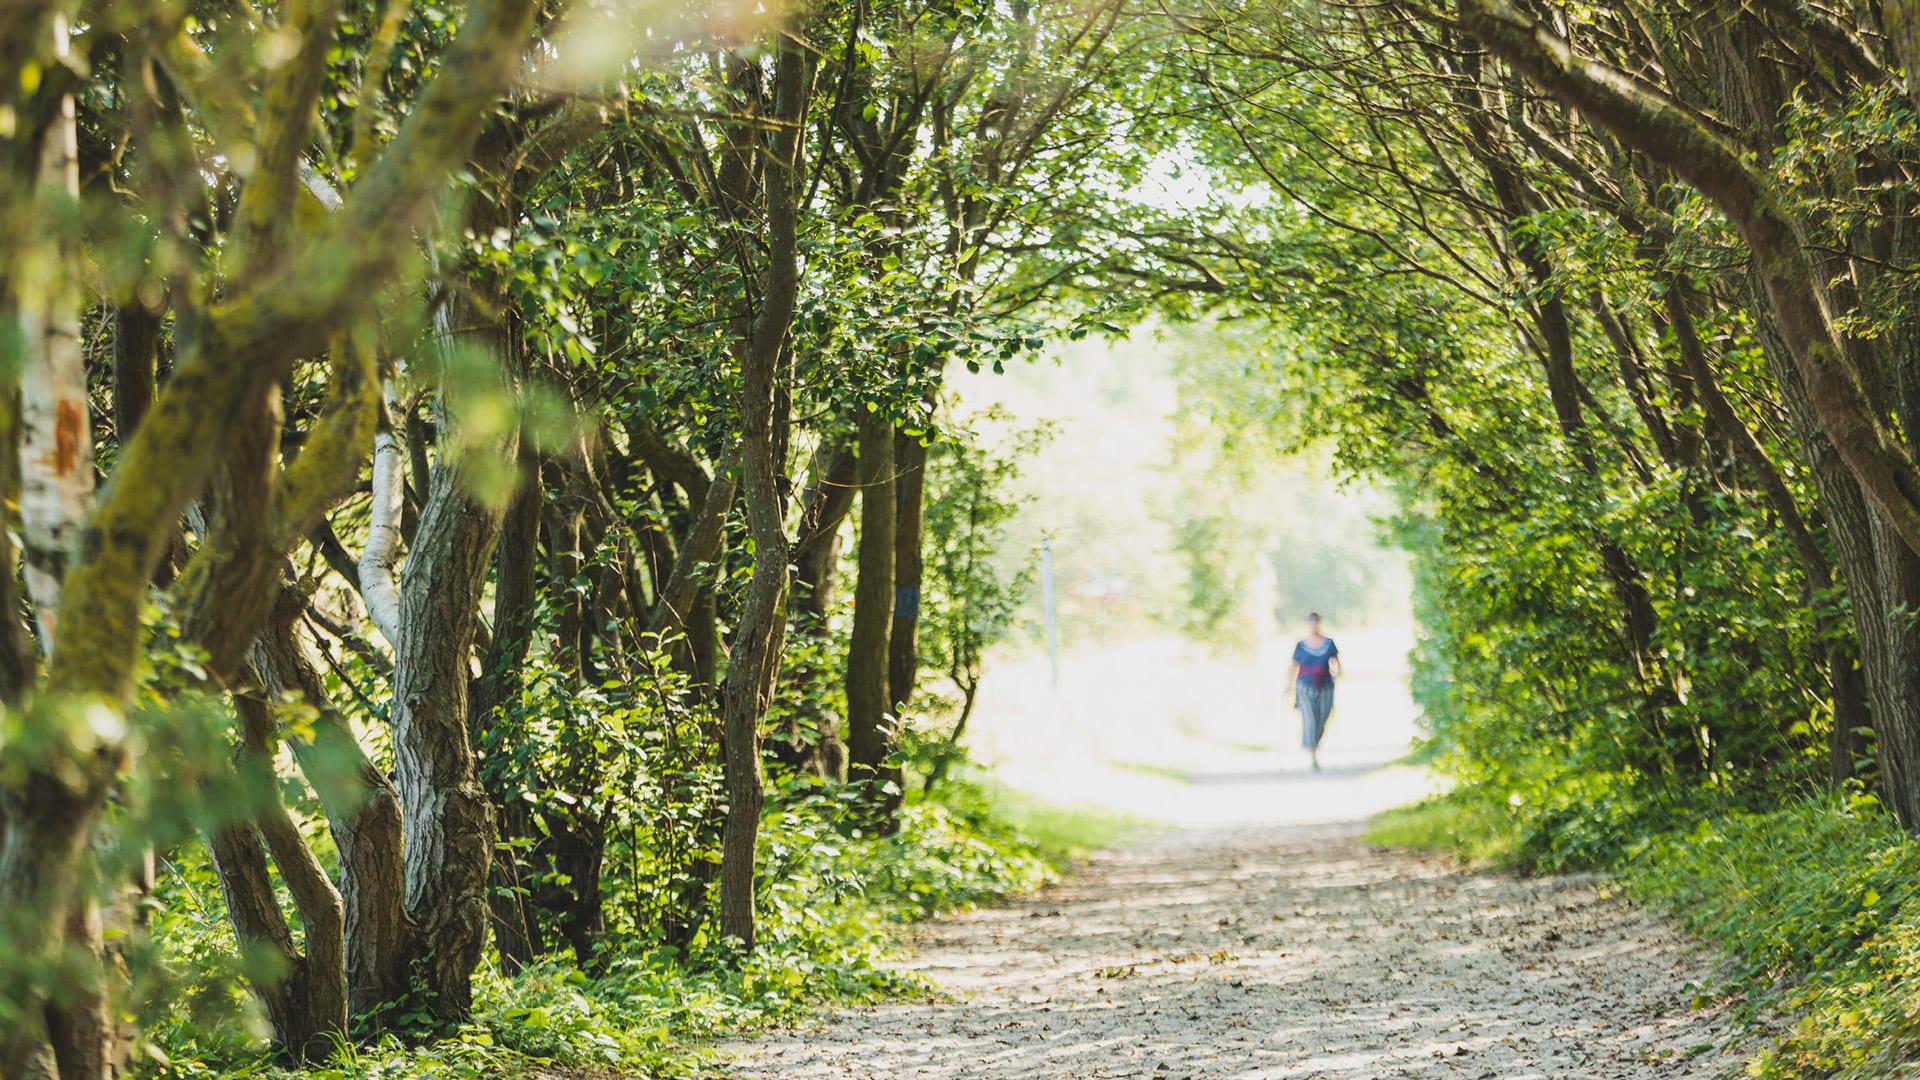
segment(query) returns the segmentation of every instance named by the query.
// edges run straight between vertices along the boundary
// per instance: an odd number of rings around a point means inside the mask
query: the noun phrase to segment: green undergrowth
[[[1481,802],[1444,795],[1384,812],[1373,819],[1364,837],[1367,842],[1382,846],[1446,852],[1475,865],[1515,866],[1518,860],[1518,838],[1505,817]]]
[[[1192,773],[1184,769],[1152,762],[1112,761],[1110,765],[1117,769],[1170,781],[1183,785],[1190,785],[1194,783],[1194,777]]]
[[[476,976],[475,1022],[446,1038],[410,1046],[393,1037],[347,1046],[324,1067],[295,1071],[259,1064],[245,1024],[223,1033],[162,1025],[145,1076],[256,1076],[268,1080],[373,1080],[697,1076],[705,1070],[706,1044],[787,1020],[821,1004],[859,1002],[927,992],[927,987],[888,967],[900,927],[933,915],[1028,892],[1055,878],[1074,857],[1122,838],[1133,825],[1094,811],[1053,806],[966,774],[906,806],[897,835],[824,841],[817,826],[792,809],[770,813],[763,842],[768,864],[779,868],[761,884],[761,943],[745,959],[714,945],[685,956],[666,949],[613,957],[594,976],[559,965],[542,965],[508,978],[489,963]],[[223,949],[224,926],[207,919],[194,949]]]
[[[1086,804],[1062,805],[1001,784],[985,772],[969,769],[963,774],[971,791],[989,806],[993,816],[1025,837],[1055,866],[1065,866],[1096,850],[1112,847],[1158,826],[1148,819]]]
[[[1920,840],[1905,835],[1875,798],[1859,794],[1790,799],[1779,809],[1763,813],[1695,809],[1691,823],[1658,830],[1617,832],[1604,858],[1540,860],[1539,853],[1552,848],[1530,833],[1542,824],[1517,808],[1468,789],[1389,812],[1376,818],[1366,838],[1376,844],[1445,851],[1477,864],[1519,869],[1595,869],[1616,871],[1629,894],[1668,911],[1695,935],[1720,947],[1735,965],[1729,990],[1744,997],[1753,1011],[1787,1017],[1779,1035],[1747,1064],[1747,1075],[1768,1080],[1910,1076],[1920,1055]]]
[[[1784,987],[1762,995],[1794,1019],[1779,1040],[1750,1063],[1749,1075],[1767,1078],[1906,1076],[1920,1054],[1920,873],[1920,842],[1902,832],[1873,798],[1857,796],[1797,802],[1773,813],[1723,816],[1703,821],[1691,830],[1654,837],[1626,867],[1624,876],[1634,893],[1669,909],[1690,931],[1719,945],[1738,961],[1753,988]]]

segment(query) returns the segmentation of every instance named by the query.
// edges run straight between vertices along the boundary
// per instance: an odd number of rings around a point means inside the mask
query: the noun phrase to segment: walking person
[[[1318,749],[1333,705],[1335,680],[1343,674],[1338,648],[1332,639],[1322,634],[1320,613],[1314,612],[1306,616],[1306,636],[1296,643],[1289,666],[1289,699],[1299,710],[1302,722],[1303,747],[1312,754],[1312,769],[1319,771]]]

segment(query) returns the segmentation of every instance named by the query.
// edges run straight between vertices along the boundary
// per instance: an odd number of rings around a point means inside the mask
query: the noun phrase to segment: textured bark
[[[495,835],[492,806],[480,782],[468,731],[469,674],[479,602],[502,517],[502,510],[474,498],[455,450],[448,449],[434,468],[416,542],[402,574],[391,713],[397,785],[403,812],[406,854],[406,905],[418,931],[416,953],[419,972],[433,995],[427,1007],[441,1020],[462,1022],[471,1014],[471,973],[479,961],[489,923],[487,885]]]
[[[848,779],[872,784],[866,800],[878,823],[891,822],[900,802],[900,769],[887,763],[895,748],[895,722],[888,703],[888,644],[894,597],[894,541],[896,509],[894,497],[893,424],[882,412],[864,413],[859,424],[859,481],[861,509],[854,610],[846,679],[848,719]]]
[[[481,596],[507,507],[479,501],[469,483],[468,455],[492,452],[513,459],[518,453],[518,429],[511,427],[490,446],[468,446],[447,399],[515,389],[504,365],[512,347],[509,329],[482,308],[500,309],[456,288],[445,297],[436,319],[442,348],[468,347],[493,359],[491,388],[440,382],[439,455],[421,481],[426,487],[420,517],[400,576],[392,575],[402,538],[398,520],[406,496],[399,478],[400,445],[391,429],[376,436],[374,463],[374,525],[357,570],[370,616],[391,645],[394,663],[389,717],[404,841],[405,907],[414,931],[410,959],[427,996],[425,1007],[441,1023],[463,1022],[471,1016],[471,973],[478,964],[490,923],[489,884],[496,817],[482,784],[470,735],[472,664]],[[513,220],[504,191],[478,192],[469,205],[467,227],[483,235]],[[482,173],[497,176],[498,145],[489,144]]]
[[[786,421],[775,414],[779,365],[798,292],[797,204],[800,197],[800,125],[807,97],[807,57],[799,42],[781,33],[773,87],[775,129],[768,139],[764,176],[770,251],[764,285],[748,338],[741,346],[742,380],[738,403],[743,504],[755,550],[745,603],[735,623],[731,656],[721,694],[724,778],[728,805],[723,828],[719,907],[719,931],[751,951],[755,944],[755,883],[758,833],[763,803],[760,733],[776,683],[785,629],[789,566],[779,462],[775,455],[775,429]]]
[[[472,501],[454,464],[437,466],[416,546],[409,556],[401,590],[401,628],[394,650],[392,721],[397,783],[404,818],[407,908],[418,928],[422,973],[434,996],[429,1006],[442,1020],[461,1021],[471,1013],[470,977],[484,943],[488,920],[486,884],[494,839],[493,810],[478,779],[467,727],[467,691],[476,612],[498,515]]]
[[[1756,281],[1738,282],[1756,319],[1757,335],[1792,424],[1813,468],[1822,519],[1826,522],[1852,602],[1848,609],[1855,631],[1870,718],[1878,746],[1883,798],[1909,832],[1920,826],[1920,702],[1920,626],[1900,613],[1920,607],[1920,574],[1905,563],[1912,555],[1902,544],[1887,542],[1892,538],[1857,479],[1823,431],[1787,345],[1775,329],[1764,288]]]
[[[272,758],[278,740],[270,707],[256,687],[242,687],[233,698],[241,723],[241,742],[235,768],[253,780],[262,796],[249,819],[221,829],[210,839],[223,894],[243,948],[271,950],[280,972],[277,981],[253,983],[252,989],[268,1018],[274,1044],[302,1060],[323,1060],[346,1035],[348,1018],[343,907],[340,897],[279,799]],[[297,947],[276,899],[264,856],[270,853],[300,916],[304,939]]]
[[[313,742],[293,741],[294,753],[326,812],[339,863],[338,889],[343,909],[347,1006],[350,1015],[359,1016],[405,996],[413,931],[404,903],[403,829],[399,799],[391,781],[368,758],[345,719],[330,704],[323,681],[296,629],[307,601],[296,587],[282,585],[268,623],[249,655],[267,690],[275,696],[296,695],[316,711]]]
[[[21,431],[19,507],[27,589],[33,599],[41,648],[52,653],[62,585],[69,560],[75,555],[93,491],[93,451],[86,373],[80,330],[80,267],[77,237],[55,235],[38,245],[40,258],[16,279],[19,330],[27,346],[19,377]],[[72,95],[61,95],[54,120],[42,141],[38,188],[49,201],[72,202],[79,197],[76,107]],[[68,54],[66,20],[55,18],[55,57]]]
[[[923,508],[927,447],[916,437],[897,433],[894,451],[895,471],[894,602],[889,639],[889,704],[898,712],[912,699],[919,672],[918,628],[923,570]]]
[[[1810,256],[1766,178],[1743,161],[1738,151],[1679,105],[1619,71],[1576,55],[1567,42],[1504,0],[1462,0],[1460,11],[1464,28],[1538,84],[1702,192],[1734,225],[1752,254],[1780,334],[1794,362],[1820,426],[1888,523],[1910,545],[1920,550],[1920,469],[1872,407],[1831,321]]]
[[[269,952],[282,975],[278,983],[257,984],[253,989],[278,1046],[285,1032],[298,1032],[303,1006],[297,999],[298,969],[304,966],[276,898],[264,845],[252,821],[242,821],[217,830],[208,841],[228,915],[244,953]]]

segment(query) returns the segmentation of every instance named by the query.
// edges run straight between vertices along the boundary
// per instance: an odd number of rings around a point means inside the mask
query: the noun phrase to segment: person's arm
[[[1335,679],[1344,678],[1344,670],[1337,644],[1330,641],[1328,662],[1330,675]]]
[[[1296,656],[1289,660],[1286,682],[1286,695],[1289,702],[1294,700],[1300,665]]]

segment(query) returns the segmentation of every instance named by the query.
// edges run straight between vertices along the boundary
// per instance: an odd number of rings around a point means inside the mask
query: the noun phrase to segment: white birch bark
[[[80,321],[78,250],[76,239],[60,229],[41,248],[38,272],[20,276],[20,320],[27,345],[20,382],[22,430],[20,502],[26,582],[36,610],[36,629],[43,652],[52,654],[63,576],[88,514],[94,487],[94,462]],[[64,97],[41,151],[39,190],[53,201],[71,204],[79,198],[76,114],[72,96]],[[56,16],[54,52],[63,56],[68,48],[68,28],[63,17]]]
[[[366,545],[358,564],[361,594],[372,622],[391,647],[398,644],[401,634],[401,610],[398,578],[395,571],[402,542],[401,519],[404,496],[404,450],[389,425],[375,435],[371,474],[372,503]]]

